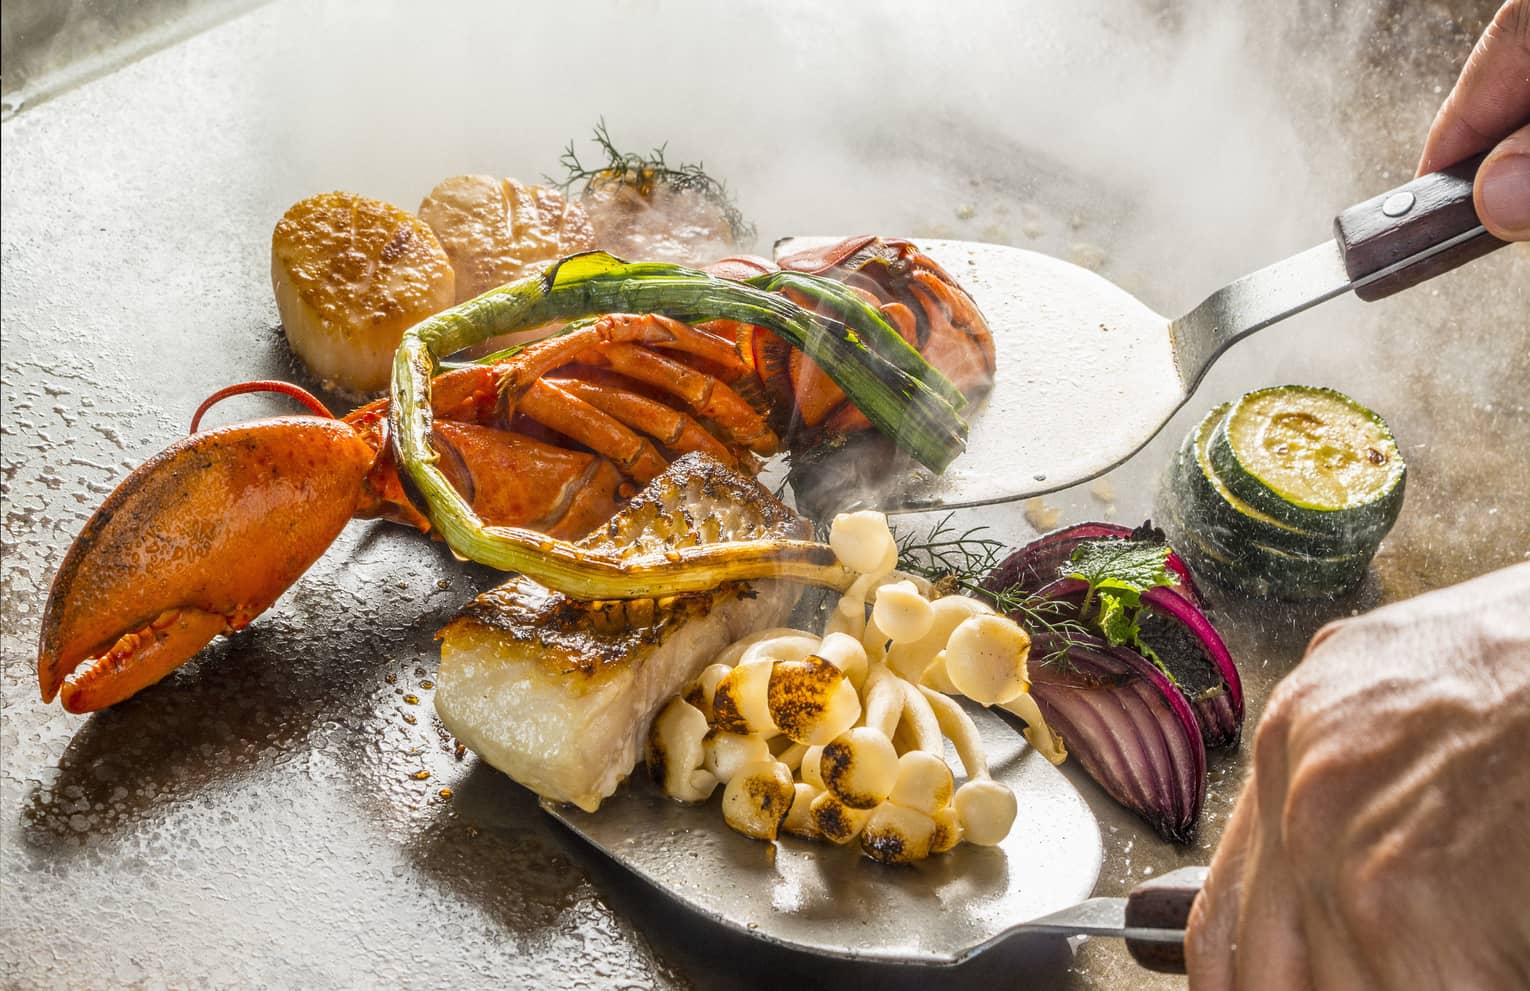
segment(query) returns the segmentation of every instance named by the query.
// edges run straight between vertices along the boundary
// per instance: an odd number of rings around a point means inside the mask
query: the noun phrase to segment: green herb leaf
[[[1102,539],[1085,542],[1076,549],[1064,571],[1064,577],[1083,580],[1089,583],[1092,592],[1103,587],[1139,594],[1151,588],[1171,584],[1173,579],[1166,566],[1170,549],[1166,544],[1139,540]]]
[[[1087,542],[1076,549],[1068,565],[1063,568],[1063,577],[1085,581],[1089,586],[1082,612],[1111,643],[1131,647],[1157,662],[1157,657],[1141,639],[1139,620],[1142,593],[1154,587],[1169,585],[1174,581],[1167,568],[1169,548],[1166,544],[1152,541],[1107,539]]]

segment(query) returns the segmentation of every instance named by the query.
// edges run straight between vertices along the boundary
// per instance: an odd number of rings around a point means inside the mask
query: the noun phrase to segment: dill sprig
[[[696,193],[719,208],[727,222],[733,243],[741,247],[752,245],[756,237],[756,228],[743,217],[725,183],[708,174],[701,162],[672,165],[666,161],[667,142],[652,149],[647,155],[622,151],[612,142],[603,118],[593,128],[593,139],[605,161],[592,167],[584,164],[571,140],[558,160],[566,174],[561,181],[550,176],[545,177],[566,192],[582,181],[581,194],[611,184],[629,187],[646,199],[659,187]]]
[[[984,578],[1002,562],[1008,550],[1003,542],[984,535],[990,528],[978,525],[961,532],[952,522],[954,514],[946,514],[921,541],[911,534],[899,540],[899,569],[928,579],[943,594],[968,594],[991,603],[998,612],[1014,617],[1031,632],[1044,632],[1055,636],[1057,646],[1039,661],[1043,664],[1065,664],[1068,649],[1079,641],[1074,638],[1092,636],[1091,628],[1078,618],[1078,610],[1071,604],[1039,597],[1024,591],[1017,585],[992,591],[983,584]]]

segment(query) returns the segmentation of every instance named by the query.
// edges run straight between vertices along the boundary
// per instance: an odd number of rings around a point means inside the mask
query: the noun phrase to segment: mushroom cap
[[[730,668],[738,664],[745,650],[758,643],[776,638],[797,636],[812,637],[813,635],[805,631],[787,627],[774,627],[747,635],[733,642],[722,650],[714,659],[714,663],[724,664]]]
[[[767,700],[771,721],[792,741],[809,745],[825,745],[853,726],[861,712],[859,696],[841,669],[829,661],[817,656],[810,656],[802,660],[778,661],[773,665],[768,682]]]
[[[773,759],[767,742],[764,737],[750,734],[737,734],[713,728],[706,734],[703,743],[703,767],[710,772],[720,781],[726,784],[744,767],[751,764]]]
[[[921,750],[912,750],[901,755],[896,781],[888,799],[890,803],[931,816],[951,802],[955,787],[953,774],[944,760],[936,754]]]
[[[946,852],[955,847],[962,839],[960,821],[953,806],[947,805],[932,816],[936,828],[931,847],[931,852],[936,854]]]
[[[886,662],[891,669],[905,679],[917,684],[940,652],[945,649],[950,636],[961,623],[975,615],[991,615],[994,611],[985,604],[967,596],[952,595],[942,597],[930,603],[931,625],[924,635],[911,642],[897,642],[887,651]]]
[[[783,763],[772,759],[743,764],[727,784],[722,799],[722,810],[726,823],[737,831],[757,839],[774,840],[794,801],[795,793],[791,772]]]
[[[932,817],[922,812],[887,802],[873,810],[860,835],[862,850],[866,856],[882,863],[910,863],[929,857],[938,827]]]
[[[650,727],[646,752],[646,760],[651,774],[668,796],[683,802],[700,802],[709,798],[717,783],[716,777],[704,769],[704,738],[708,731],[705,716],[695,707],[679,698],[673,698]]]
[[[899,758],[891,741],[883,731],[862,725],[847,731],[825,746],[819,762],[820,774],[827,789],[850,808],[871,810],[886,800],[896,782]]]
[[[742,665],[757,661],[801,660],[815,653],[820,643],[820,638],[810,634],[787,634],[758,642],[746,648],[739,659],[738,664]]]
[[[896,565],[897,547],[884,513],[868,510],[837,515],[831,523],[829,542],[841,564],[852,570],[863,574],[884,575]]]
[[[832,792],[823,791],[814,798],[810,806],[810,814],[813,824],[822,838],[841,845],[848,843],[856,837],[871,815],[871,811],[852,808],[841,802]]]
[[[964,620],[952,633],[944,652],[945,673],[962,694],[983,705],[1002,704],[1025,692],[1029,686],[1026,663],[1030,646],[1030,638],[1013,620],[997,615],[980,615]]]
[[[895,643],[914,643],[928,634],[934,622],[934,611],[931,603],[917,589],[911,581],[901,581],[878,587],[872,611],[872,619],[878,629]]]
[[[774,735],[779,731],[770,716],[768,697],[768,685],[773,665],[767,659],[748,663],[741,663],[730,671],[717,685],[713,698],[713,726],[731,733]]]
[[[717,685],[732,671],[732,667],[725,664],[715,663],[705,667],[686,688],[683,694],[683,699],[699,710],[710,722],[713,717],[713,701]]]
[[[866,651],[859,639],[844,632],[832,632],[823,638],[815,653],[844,671],[858,691],[864,682],[868,669],[868,660]]]

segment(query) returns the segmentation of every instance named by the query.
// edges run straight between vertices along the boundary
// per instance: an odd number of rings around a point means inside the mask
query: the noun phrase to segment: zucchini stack
[[[1171,469],[1166,514],[1183,534],[1177,545],[1195,570],[1214,582],[1251,594],[1293,600],[1337,596],[1359,584],[1377,547],[1396,519],[1403,501],[1406,466],[1390,430],[1379,415],[1335,390],[1300,385],[1260,389],[1212,410],[1186,438]]]

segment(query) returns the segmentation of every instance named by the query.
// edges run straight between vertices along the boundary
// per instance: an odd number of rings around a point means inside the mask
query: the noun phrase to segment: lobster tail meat
[[[60,694],[67,710],[82,713],[110,705],[163,677],[220,633],[237,631],[266,608],[323,553],[355,511],[363,479],[374,461],[374,451],[346,423],[314,417],[283,417],[220,428],[184,438],[130,473],[89,520],[56,574],[43,618],[38,653],[39,686],[45,702]]]
[[[442,422],[432,431],[447,477],[483,519],[517,523],[563,539],[582,536],[611,517],[621,507],[621,475],[608,459],[546,443],[517,433],[471,423]]]

